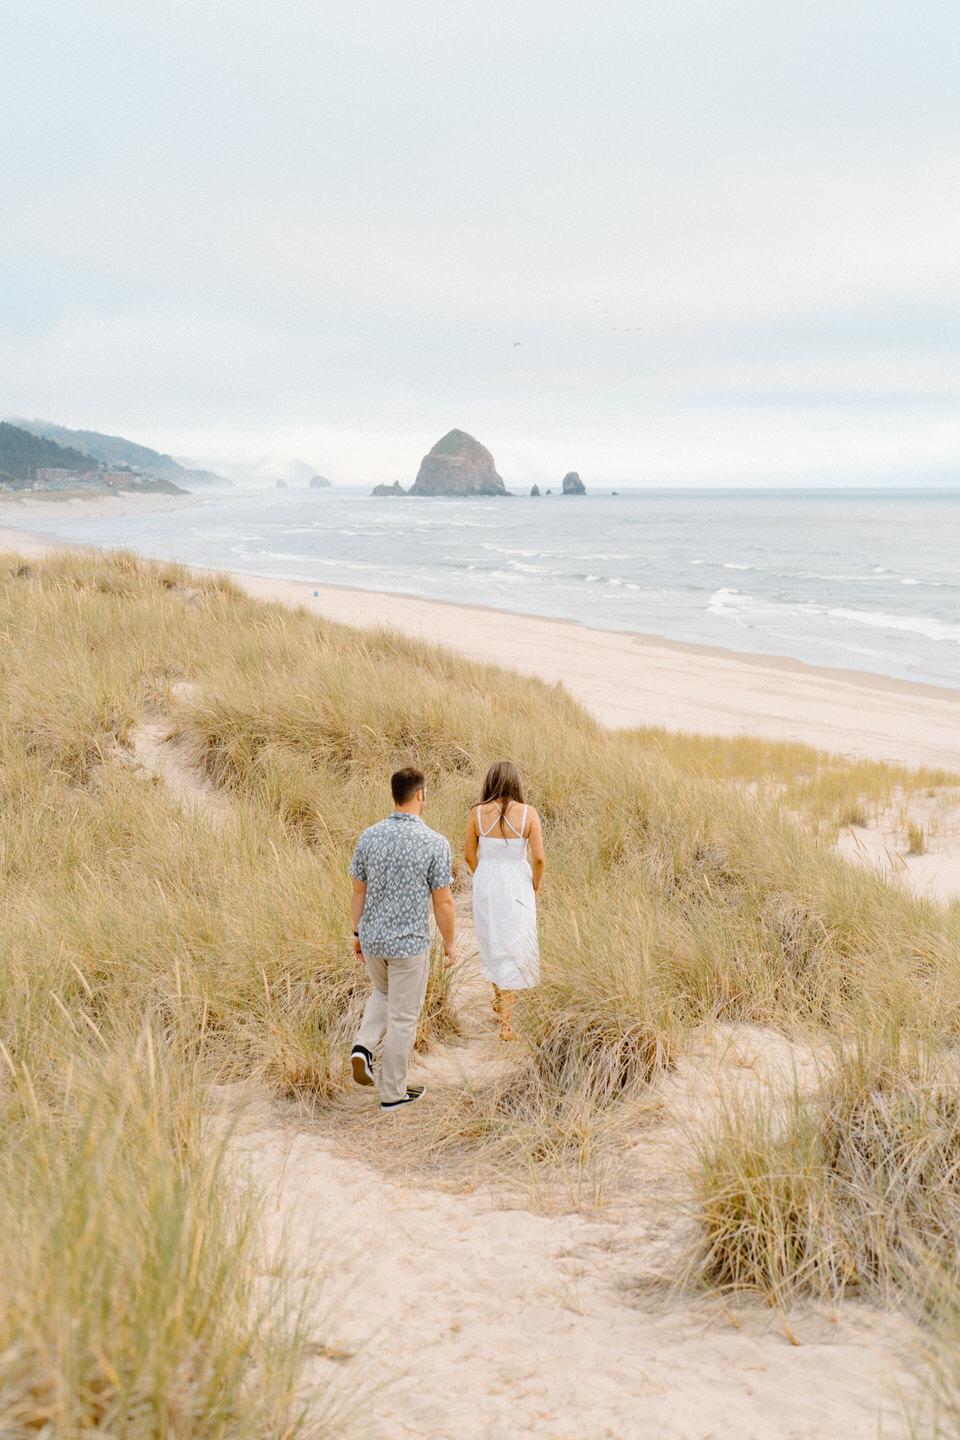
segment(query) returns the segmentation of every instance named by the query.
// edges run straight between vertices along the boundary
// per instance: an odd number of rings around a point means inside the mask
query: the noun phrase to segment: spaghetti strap
[[[508,827],[512,830],[515,837],[520,839],[525,838],[523,834],[526,824],[528,806],[524,804],[520,829],[518,830],[509,819],[503,810],[493,822],[488,830],[484,830],[482,824],[482,815],[483,801],[477,807],[478,830],[480,838],[491,838],[495,829],[499,826],[501,830],[501,836],[496,838],[506,839],[505,828]]]
[[[489,830],[484,830],[482,824],[482,817],[483,801],[477,807],[477,818],[479,834],[481,838],[490,838],[495,825],[498,823],[495,819]]]
[[[528,806],[524,805],[520,829],[518,830],[508,818],[504,817],[504,824],[509,826],[514,833],[514,837],[522,839],[525,826]]]

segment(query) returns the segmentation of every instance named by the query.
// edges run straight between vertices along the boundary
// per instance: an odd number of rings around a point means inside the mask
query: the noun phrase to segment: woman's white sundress
[[[523,836],[528,808],[524,806],[520,831],[506,819],[503,824],[514,832],[511,838],[482,831],[482,810],[478,810],[478,863],[473,882],[473,914],[483,977],[505,991],[534,987],[539,982],[539,950],[536,923],[536,899],[527,852],[528,840]]]

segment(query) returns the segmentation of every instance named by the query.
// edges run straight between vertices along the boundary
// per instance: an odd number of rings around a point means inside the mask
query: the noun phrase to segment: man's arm
[[[445,968],[452,966],[457,958],[457,948],[455,936],[455,910],[451,887],[448,885],[431,892],[434,913],[439,931],[443,940],[446,959]]]
[[[365,905],[367,886],[366,881],[360,881],[352,877],[351,911],[352,915],[354,932],[358,931],[360,918],[362,917]],[[358,935],[354,934],[353,940],[354,952],[362,958],[362,950]]]

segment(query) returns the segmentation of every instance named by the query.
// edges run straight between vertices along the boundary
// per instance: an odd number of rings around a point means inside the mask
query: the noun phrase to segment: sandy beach
[[[59,517],[120,518],[142,514],[190,508],[201,503],[201,497],[192,494],[170,495],[129,492],[106,493],[99,491],[84,493],[38,492],[27,491],[3,494],[0,498],[0,527],[11,526],[28,531],[33,520],[48,520],[54,515]],[[49,537],[35,537],[50,544]]]

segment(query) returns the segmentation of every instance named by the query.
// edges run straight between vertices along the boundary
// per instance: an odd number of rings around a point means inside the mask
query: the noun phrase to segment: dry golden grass
[[[705,1276],[722,1287],[758,1289],[779,1303],[805,1292],[835,1299],[850,1290],[876,1295],[886,1304],[905,1294],[919,1313],[932,1314],[936,1322],[957,1321],[956,1276],[960,1267],[960,1091],[955,1068],[922,1046],[902,1042],[894,1031],[888,1038],[887,1054],[875,1035],[833,1058],[817,1091],[730,1102],[718,1125],[699,1140],[696,1180],[703,1241],[699,1262]]]
[[[0,1342],[0,1431],[14,1435],[55,1395],[65,1429],[128,1435],[160,1433],[161,1380],[189,1420],[162,1421],[177,1436],[296,1434],[297,1325],[265,1324],[253,1268],[252,1213],[224,1187],[215,1148],[201,1142],[197,1114],[208,1082],[251,1075],[321,1115],[342,1103],[345,1050],[367,987],[349,948],[347,860],[358,831],[384,813],[386,777],[398,762],[422,763],[429,778],[427,822],[457,840],[491,759],[515,758],[545,822],[551,864],[540,907],[544,983],[516,1009],[522,1042],[514,1068],[484,1086],[451,1089],[419,1136],[421,1147],[565,1176],[571,1196],[596,1196],[619,1116],[674,1058],[688,1028],[714,1017],[830,1036],[843,1055],[860,1036],[861,1078],[774,1119],[731,1123],[728,1143],[705,1153],[700,1181],[709,1270],[720,1280],[784,1294],[793,1286],[859,1283],[917,1285],[922,1254],[937,1254],[936,1217],[955,1222],[938,1152],[902,1169],[897,1157],[920,1143],[919,1115],[953,1135],[936,1056],[954,1043],[960,1017],[960,912],[918,902],[835,858],[826,842],[845,808],[881,805],[910,788],[957,784],[957,777],[842,764],[798,747],[605,732],[561,690],[382,632],[362,634],[245,598],[230,582],[119,556],[0,561],[0,964],[0,1123],[25,1164],[0,1166],[0,1202],[30,1271],[10,1251],[7,1327]],[[165,716],[180,755],[224,800],[215,821],[124,763],[139,723]],[[835,1171],[832,1193],[858,1187],[883,1209],[882,1184],[898,1184],[896,1210],[920,1227],[916,1248],[873,1233],[869,1254],[849,1239],[857,1204],[824,1212],[818,1197]],[[457,984],[435,964],[419,1043],[428,1047],[457,1034]],[[169,1236],[152,1261],[136,1229],[98,1266],[126,1206]],[[888,1060],[891,1030],[922,1039],[930,1068],[922,1082]],[[123,1306],[108,1315],[114,1293],[134,1294],[158,1336],[153,1349]],[[62,1330],[76,1306],[75,1338]],[[869,1135],[867,1169],[855,1169]],[[871,1097],[884,1094],[882,1125]]]

